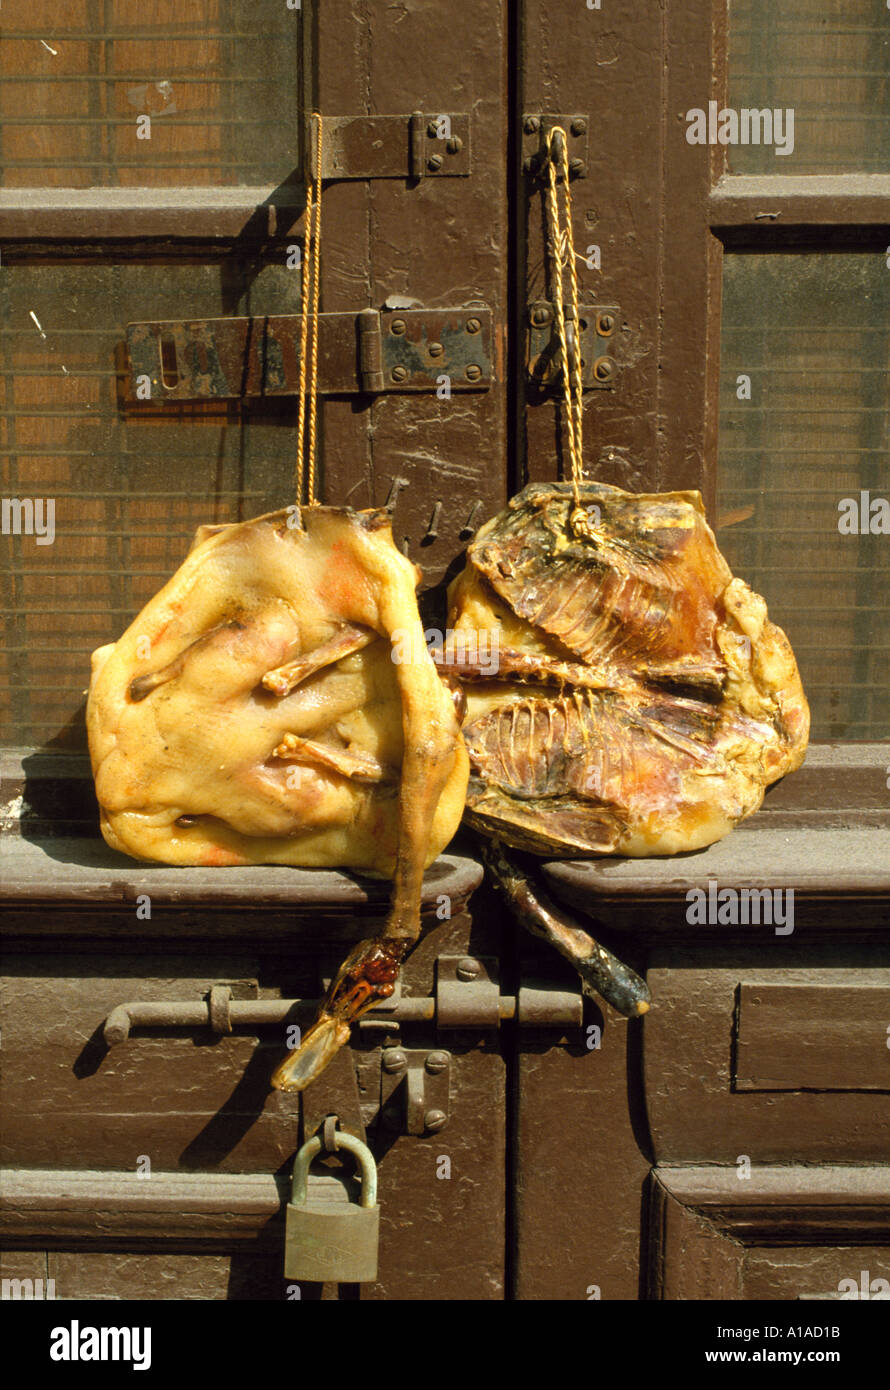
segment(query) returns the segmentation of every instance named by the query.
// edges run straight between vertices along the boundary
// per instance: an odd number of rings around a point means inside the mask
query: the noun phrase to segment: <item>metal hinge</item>
[[[619,308],[613,305],[580,305],[576,333],[570,305],[564,306],[568,347],[571,354],[575,341],[580,352],[580,370],[582,385],[586,388],[605,388],[614,385],[618,369],[613,353],[612,345],[619,318]],[[529,380],[542,387],[552,387],[561,381],[562,355],[552,303],[541,300],[529,305],[527,361]]]
[[[397,178],[417,180],[432,177],[467,177],[470,173],[470,116],[466,113],[413,113],[409,115],[341,116],[323,116],[321,178],[328,180]],[[309,152],[308,177],[317,177],[318,143],[317,123],[310,123],[307,145]]]
[[[318,315],[318,392],[328,394],[438,391],[446,380],[450,391],[487,390],[492,382],[491,346],[492,318],[489,308],[470,306],[465,308],[376,310],[370,307],[357,313],[326,313]],[[289,396],[299,394],[301,315],[129,323],[127,328],[131,399],[152,401]]]

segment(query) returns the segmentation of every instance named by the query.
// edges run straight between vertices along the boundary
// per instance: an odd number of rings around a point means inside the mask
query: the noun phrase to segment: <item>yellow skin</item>
[[[87,713],[89,742],[104,837],[112,847],[139,858],[194,865],[275,863],[312,867],[347,867],[384,878],[394,875],[404,818],[398,795],[399,777],[421,761],[435,786],[421,863],[430,864],[452,836],[462,813],[468,766],[452,704],[425,650],[415,596],[417,568],[395,549],[388,524],[368,531],[359,513],[316,507],[306,512],[307,530],[289,528],[287,511],[201,534],[184,564],[117,641],[94,652]],[[311,671],[282,697],[267,689],[280,669],[302,655],[315,653],[343,632],[355,634],[321,670]],[[391,661],[390,632],[417,629],[413,661]]]

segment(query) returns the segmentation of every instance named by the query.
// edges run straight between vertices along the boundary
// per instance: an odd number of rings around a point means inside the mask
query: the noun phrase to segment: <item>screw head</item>
[[[390,328],[391,333],[398,335],[404,334],[406,331],[406,323],[404,319],[397,318],[392,321]]]
[[[615,368],[614,362],[609,357],[600,357],[595,361],[593,370],[597,380],[602,381],[608,381],[614,376]]]
[[[407,379],[408,375],[408,371],[406,367],[402,365],[397,365],[392,369],[391,376],[392,380],[396,382],[401,382]]]
[[[438,1109],[431,1109],[424,1114],[424,1126],[426,1130],[435,1133],[442,1129],[447,1121],[447,1117],[445,1113]]]
[[[470,981],[478,977],[480,970],[480,966],[478,961],[472,958],[467,957],[460,960],[455,971],[459,980],[466,981]]]
[[[446,143],[446,149],[449,154],[457,154],[462,148],[463,143],[461,138],[457,136],[451,136]]]
[[[404,1052],[398,1049],[387,1049],[384,1053],[382,1059],[382,1063],[384,1070],[391,1074],[403,1070],[407,1067],[407,1058]]]
[[[614,316],[610,314],[604,314],[597,317],[597,334],[600,336],[608,336],[613,332],[615,324]]]
[[[478,318],[472,317],[467,320],[465,325],[466,329],[469,333],[476,333],[480,331],[481,327],[481,322]]]
[[[571,175],[580,176],[585,170],[585,165],[583,160],[579,158],[572,158],[569,163],[569,170]]]
[[[435,357],[441,356],[443,352],[443,345],[438,342],[432,342],[428,344],[428,352],[430,356]]]
[[[533,324],[537,326],[543,326],[551,321],[552,313],[548,306],[543,304],[534,306],[531,316]]]
[[[539,118],[535,116],[527,116],[524,122],[524,132],[527,134],[535,134],[540,128],[541,123]]]
[[[482,374],[481,367],[476,364],[471,364],[467,366],[465,374],[467,379],[472,382],[480,380]]]
[[[438,154],[433,154],[427,161],[427,168],[432,172],[436,172],[441,168],[444,161],[442,156]]]
[[[448,1053],[443,1051],[434,1051],[429,1054],[425,1060],[425,1068],[429,1074],[439,1074],[448,1068],[450,1057]]]
[[[428,123],[427,132],[428,137],[433,138],[438,138],[439,127],[437,122],[433,120]]]
[[[587,121],[583,118],[579,118],[572,121],[570,129],[573,136],[581,136],[587,132]]]

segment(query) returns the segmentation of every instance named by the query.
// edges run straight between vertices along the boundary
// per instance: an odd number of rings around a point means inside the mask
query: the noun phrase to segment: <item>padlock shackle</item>
[[[377,1168],[374,1158],[367,1146],[356,1137],[344,1131],[336,1130],[334,1134],[334,1150],[346,1149],[356,1159],[361,1175],[361,1192],[359,1205],[364,1208],[373,1208],[377,1202]],[[322,1138],[316,1134],[298,1150],[294,1160],[291,1189],[291,1204],[301,1206],[307,1201],[309,1168],[314,1158],[323,1150]]]

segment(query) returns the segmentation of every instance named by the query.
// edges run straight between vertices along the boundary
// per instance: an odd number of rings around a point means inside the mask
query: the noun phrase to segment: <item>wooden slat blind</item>
[[[767,0],[730,0],[729,48],[730,64],[729,105],[734,108],[794,108],[795,136],[793,153],[778,158],[771,147],[738,144],[728,148],[730,168],[733,173],[805,174],[851,172],[888,172],[890,168],[890,24],[883,0],[795,0],[790,4]]]
[[[0,88],[0,182],[7,187],[196,186],[285,182],[298,163],[299,61],[300,10],[288,8],[284,0],[187,0],[5,0],[1,13],[3,82]],[[137,138],[137,117],[151,116],[150,138]]]
[[[82,710],[92,648],[117,636],[180,564],[198,524],[241,519],[292,501],[293,405],[252,414],[221,404],[122,408],[124,331],[127,321],[189,315],[213,317],[226,312],[298,312],[300,274],[281,265],[265,266],[234,303],[226,291],[236,271],[232,264],[106,263],[4,266],[0,292],[0,494],[5,498],[54,500],[55,540],[38,545],[36,535],[6,534],[0,540],[6,597],[1,637],[0,718],[5,746],[50,746],[78,749],[85,745]]]
[[[732,567],[768,600],[771,618],[786,630],[797,656],[813,716],[814,739],[884,739],[890,734],[890,639],[886,620],[890,604],[890,534],[841,534],[839,502],[868,490],[870,497],[890,499],[890,278],[883,254],[726,255],[724,265],[720,438],[718,473],[718,539]],[[746,392],[745,377],[750,379],[751,399],[739,398]]]

